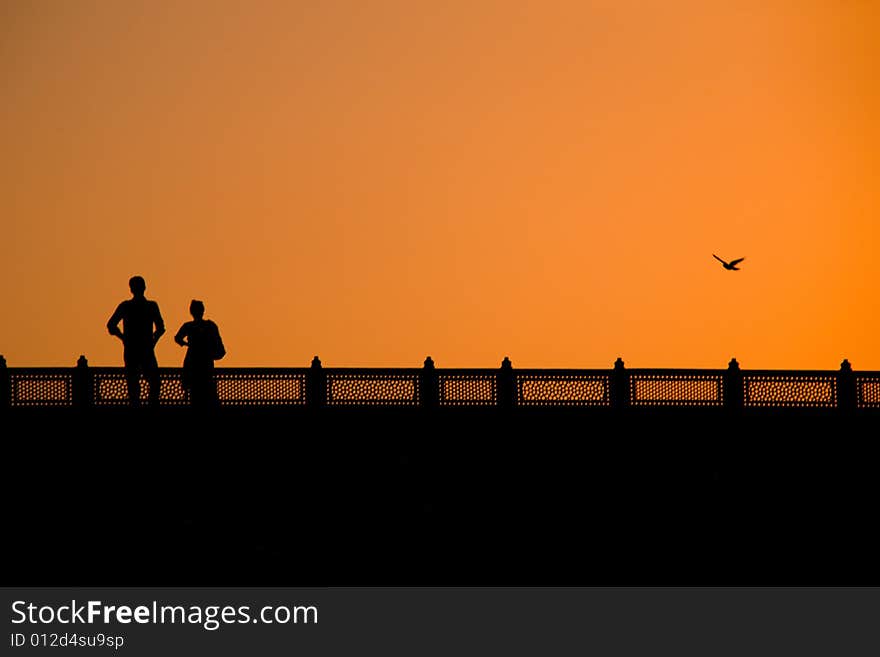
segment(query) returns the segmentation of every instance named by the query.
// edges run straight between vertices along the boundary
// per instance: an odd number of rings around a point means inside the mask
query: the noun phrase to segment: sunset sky
[[[146,277],[148,298],[158,300],[169,331],[156,348],[160,366],[178,366],[184,353],[171,339],[197,297],[220,327],[228,352],[224,366],[306,366],[316,353],[327,366],[418,366],[430,354],[439,367],[495,367],[508,355],[516,366],[606,368],[620,355],[631,367],[723,367],[735,355],[744,368],[836,368],[845,356],[858,369],[880,369],[880,0],[521,0],[121,1],[2,0],[0,9],[0,350],[10,366],[71,366],[82,353],[95,365],[122,365],[122,345],[104,327],[135,273]],[[741,272],[726,272],[712,256],[745,257]]]

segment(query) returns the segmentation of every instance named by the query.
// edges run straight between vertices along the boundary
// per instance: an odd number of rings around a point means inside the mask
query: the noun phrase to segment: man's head
[[[204,305],[202,301],[198,300],[192,300],[190,306],[190,312],[194,319],[202,319],[205,311]]]
[[[141,296],[145,293],[146,285],[144,278],[140,276],[133,276],[129,281],[129,286],[132,293],[136,296]]]

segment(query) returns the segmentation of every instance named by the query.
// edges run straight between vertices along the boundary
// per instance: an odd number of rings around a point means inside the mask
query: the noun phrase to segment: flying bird
[[[721,262],[724,268],[727,270],[739,271],[739,269],[736,265],[744,260],[744,258],[739,258],[731,261],[730,263],[726,262],[717,256],[718,255],[713,254],[713,257]]]

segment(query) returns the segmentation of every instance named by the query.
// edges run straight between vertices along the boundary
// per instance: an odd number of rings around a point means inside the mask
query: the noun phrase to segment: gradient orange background
[[[723,367],[733,355],[747,368],[834,368],[847,356],[857,369],[880,369],[878,227],[880,2],[865,0],[460,1],[182,2],[40,2],[7,0],[0,5],[0,284],[3,313],[0,347],[10,366],[72,365],[81,352],[95,365],[122,365],[121,345],[104,329],[132,274],[142,274],[169,327],[156,352],[161,366],[179,365],[184,353],[169,338],[188,317],[189,299],[201,298],[224,335],[228,366],[305,366],[318,353],[326,366],[418,366],[429,353],[440,366],[495,367],[506,354],[520,367],[610,367],[619,354],[631,367]],[[725,272],[711,256],[746,257],[742,272]]]

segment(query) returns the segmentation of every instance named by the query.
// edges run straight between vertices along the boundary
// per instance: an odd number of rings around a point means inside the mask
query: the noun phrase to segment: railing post
[[[725,409],[738,410],[743,408],[744,404],[743,378],[737,359],[733,357],[728,364],[728,368],[723,377],[723,396]]]
[[[321,408],[325,406],[326,402],[325,377],[319,357],[316,354],[311,363],[311,368],[307,375],[307,388],[306,392],[307,396],[306,403],[307,407],[316,408]]]
[[[429,356],[425,359],[423,370],[420,376],[420,394],[422,407],[427,408],[433,408],[437,407],[439,401],[437,376],[433,359]]]
[[[507,409],[514,408],[516,401],[516,395],[515,382],[512,365],[509,357],[504,357],[498,375],[498,404],[500,408]]]
[[[622,358],[618,357],[615,362],[611,376],[610,387],[610,403],[612,408],[625,408],[630,405],[629,376]]]
[[[88,363],[86,356],[82,355],[78,358],[76,368],[73,375],[72,383],[73,387],[72,392],[72,401],[75,408],[85,408],[91,406],[92,394],[92,381]]]
[[[11,405],[11,383],[6,361],[4,357],[0,354],[0,413],[2,413],[8,409]]]
[[[841,364],[837,377],[838,398],[837,399],[838,409],[845,411],[850,411],[856,409],[858,405],[858,394],[855,374],[848,359],[844,359]]]

